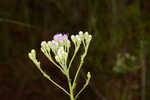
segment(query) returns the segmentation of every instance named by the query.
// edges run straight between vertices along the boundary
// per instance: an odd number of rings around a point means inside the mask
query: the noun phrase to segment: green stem
[[[54,81],[41,69],[40,65],[35,64],[37,65],[37,67],[43,75],[43,76],[53,83],[55,85],[66,93],[66,94],[70,96],[70,94],[62,87]]]
[[[68,72],[74,59],[76,54],[77,54],[77,52],[79,49],[80,48],[75,46],[76,49],[75,50],[73,55],[69,64],[68,70]]]
[[[73,82],[73,90],[75,87],[76,81],[80,70],[84,62],[84,59],[86,55],[86,51],[81,57],[81,61],[77,71]]]
[[[53,60],[50,54],[50,51],[47,51],[45,48],[44,50],[41,46],[41,50],[44,54],[55,66],[61,70],[63,74],[65,74],[64,70]],[[47,52],[48,52],[48,53],[47,54]]]
[[[75,97],[76,100],[79,96],[88,85],[89,81],[90,80],[86,81],[85,85],[84,85],[80,91],[79,91]]]
[[[83,42],[85,50],[84,54],[81,56],[81,61],[76,73],[75,76],[73,83],[73,87],[72,85],[73,89],[75,88],[77,78],[80,70],[84,62],[84,59],[87,54],[88,49],[89,45],[90,44],[85,45],[84,40]]]
[[[63,74],[65,74],[64,70],[56,63],[55,64],[55,60],[54,62],[53,59],[48,55],[46,55],[51,62],[58,68],[60,69]]]
[[[69,82],[70,95],[70,100],[75,100],[72,87],[71,84],[71,82]]]
[[[70,100],[75,100],[73,90],[71,83],[71,78],[70,80],[69,72],[65,75],[67,75],[68,84],[69,84],[70,96]]]

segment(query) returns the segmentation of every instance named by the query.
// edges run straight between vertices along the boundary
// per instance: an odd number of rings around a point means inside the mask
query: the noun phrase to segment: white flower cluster
[[[68,52],[67,53],[64,49],[64,47],[59,47],[59,48],[55,57],[56,61],[62,66],[65,71],[67,71],[67,66],[66,63],[67,65]]]
[[[51,41],[45,42],[47,41],[42,41],[41,46],[41,50],[44,54],[55,66],[61,70],[61,71],[66,77],[68,81],[69,90],[70,90],[69,92],[62,87],[54,81],[52,80],[50,76],[45,73],[40,67],[40,63],[36,58],[36,52],[33,48],[31,51],[28,55],[29,57],[35,64],[41,72],[43,75],[45,77],[59,88],[65,92],[65,93],[69,95],[71,100],[76,100],[81,92],[86,88],[89,83],[91,76],[90,72],[87,73],[87,77],[86,81],[84,85],[78,93],[75,96],[74,91],[76,87],[76,84],[77,78],[79,74],[79,72],[84,62],[84,59],[87,54],[88,49],[90,42],[92,38],[92,37],[88,32],[82,33],[84,32],[80,31],[79,34],[75,35],[71,35],[71,40],[74,44],[75,46],[75,50],[71,59],[68,65],[67,66],[67,61],[69,53],[69,50],[71,46],[70,40],[68,39],[68,35],[66,34],[58,34],[54,35],[53,40]],[[73,82],[71,82],[71,79],[69,74],[69,70],[74,59],[81,45],[82,43],[84,47],[84,51],[81,57],[80,61],[79,66],[75,74],[75,76],[73,80]],[[53,56],[54,55],[55,60],[54,61],[52,56]],[[53,53],[53,55],[52,55],[51,53]]]
[[[92,38],[91,34],[90,36],[88,32],[83,33],[81,30],[78,35],[72,35],[71,38],[74,43],[76,47],[79,47],[82,41],[84,45],[86,48],[89,44]]]
[[[47,41],[42,41],[41,46],[41,50],[44,54],[50,61],[55,62],[52,59],[51,52],[51,50],[54,54],[56,62],[61,65],[61,67],[65,72],[67,69],[67,60],[69,52],[70,45],[71,46],[69,38],[68,40],[68,35],[66,34],[62,35],[64,34],[58,34],[54,35],[54,36],[52,41],[45,42]],[[78,35],[71,35],[71,39],[73,42],[75,46],[76,51],[78,50],[81,44],[82,42],[85,48],[86,49],[87,49],[92,38],[92,36],[88,34],[88,32],[83,33],[81,30]],[[35,61],[36,57],[35,56],[30,60]],[[34,51],[35,53],[35,50],[31,50],[31,53],[29,53],[30,56],[33,52]],[[31,59],[31,56],[30,57]]]

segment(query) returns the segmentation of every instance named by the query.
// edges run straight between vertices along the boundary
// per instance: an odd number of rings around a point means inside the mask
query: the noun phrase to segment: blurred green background
[[[0,100],[69,100],[68,96],[64,94],[61,90],[57,88],[42,76],[33,63],[28,59],[28,52],[34,47],[38,53],[38,58],[42,63],[43,70],[50,74],[53,79],[66,88],[67,88],[67,83],[65,78],[60,71],[56,69],[54,65],[52,65],[40,51],[40,43],[44,40],[51,40],[53,35],[59,32],[66,33],[70,35],[76,34],[80,31],[87,31],[94,36],[93,37],[86,60],[80,74],[80,78],[78,79],[79,89],[82,85],[87,72],[90,71],[92,75],[92,79],[89,85],[81,95],[78,100],[150,100],[150,45],[150,0],[0,0],[0,72]],[[76,66],[78,62],[79,56],[77,56],[73,64]],[[74,75],[74,71],[77,67],[72,67],[72,78]]]

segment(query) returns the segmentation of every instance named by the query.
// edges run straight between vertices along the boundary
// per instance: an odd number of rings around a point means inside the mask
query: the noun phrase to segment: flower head
[[[68,38],[67,34],[61,35],[63,34],[56,34],[56,36],[55,34],[53,38],[55,41],[62,42],[63,42],[63,41],[68,39]]]

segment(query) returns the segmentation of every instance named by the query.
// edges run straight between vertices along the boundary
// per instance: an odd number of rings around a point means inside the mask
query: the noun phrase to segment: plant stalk
[[[70,93],[70,100],[75,100],[73,90],[70,77],[69,75],[69,71],[67,74],[67,78],[69,87]]]

